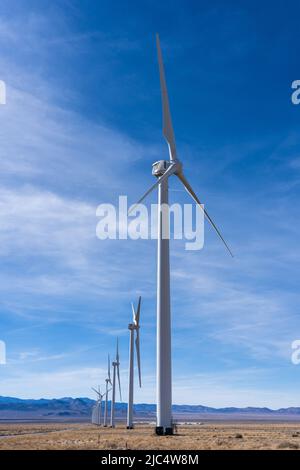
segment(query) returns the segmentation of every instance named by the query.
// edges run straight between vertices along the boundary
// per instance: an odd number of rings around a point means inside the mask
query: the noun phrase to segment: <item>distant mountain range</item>
[[[73,420],[86,421],[90,419],[92,408],[95,402],[88,398],[74,398],[68,397],[56,399],[22,399],[10,397],[0,397],[0,420]],[[300,407],[280,408],[282,409],[274,410],[267,408],[252,407],[240,408],[231,407],[223,408],[215,408],[198,405],[173,405],[173,414],[175,419],[186,421],[193,421],[201,419],[259,419],[300,420]],[[142,404],[134,405],[136,417],[141,420],[155,420],[156,404]],[[116,414],[119,419],[125,418],[127,407],[126,403],[116,403]]]

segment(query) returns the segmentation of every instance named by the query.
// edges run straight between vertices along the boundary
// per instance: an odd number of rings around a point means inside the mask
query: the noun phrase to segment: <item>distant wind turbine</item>
[[[110,422],[111,427],[115,427],[115,404],[116,384],[116,377],[118,380],[120,399],[122,402],[121,388],[120,379],[119,364],[120,366],[119,357],[119,351],[118,340],[117,338],[116,355],[115,361],[112,362],[113,370],[113,377],[112,390],[111,411],[111,424]]]
[[[101,391],[100,386],[98,386],[98,390],[92,387],[92,389],[96,394],[98,398],[97,399],[96,404],[93,410],[92,419],[93,424],[98,424],[96,425],[101,426],[101,421],[102,405],[102,401],[105,394],[102,394]]]
[[[104,418],[104,427],[107,427],[108,419],[108,395],[110,390],[108,390],[109,385],[112,385],[110,371],[110,357],[108,353],[108,365],[107,378],[105,379],[106,385],[105,399]]]
[[[136,333],[135,344],[137,357],[137,361],[139,380],[139,385],[141,388],[141,376],[140,353],[140,339],[139,332],[140,326],[139,322],[140,318],[141,298],[140,296],[136,312],[132,303],[133,322],[128,325],[128,328],[130,332],[129,353],[129,386],[128,397],[127,420],[127,429],[133,429],[133,406],[134,384],[134,337]]]

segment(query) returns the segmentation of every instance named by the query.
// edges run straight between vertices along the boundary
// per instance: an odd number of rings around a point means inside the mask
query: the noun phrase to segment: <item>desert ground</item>
[[[216,422],[206,422],[194,424],[178,424],[177,429],[177,434],[173,436],[155,436],[153,425],[147,424],[137,424],[134,430],[126,430],[123,425],[119,425],[114,429],[98,427],[90,424],[62,423],[52,423],[30,424],[4,423],[0,424],[0,450],[6,450],[37,449],[42,450],[55,449],[59,450],[70,449],[88,450],[111,449],[117,450],[134,449],[158,450],[163,449],[185,450],[218,449],[300,449],[300,423],[268,423],[254,422],[250,423]]]

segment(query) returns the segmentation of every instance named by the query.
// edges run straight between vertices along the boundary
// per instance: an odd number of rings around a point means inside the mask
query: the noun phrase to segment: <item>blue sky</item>
[[[141,320],[143,389],[136,389],[136,401],[155,402],[155,335],[156,241],[101,241],[96,238],[96,207],[101,203],[115,203],[125,193],[133,203],[152,182],[151,163],[168,155],[161,133],[161,106],[154,32],[160,33],[179,157],[183,160],[191,184],[217,222],[236,255],[232,261],[211,229],[206,226],[204,250],[197,252],[184,251],[184,242],[171,242],[173,342],[173,402],[219,406],[299,406],[300,367],[291,364],[291,341],[300,338],[299,285],[299,257],[300,107],[291,104],[291,82],[300,78],[299,5],[295,2],[277,2],[270,7],[269,2],[162,2],[124,2],[3,0],[0,7],[0,78],[7,84],[7,104],[0,107],[0,314],[0,338],[7,344],[7,365],[0,367],[0,395],[28,397],[91,396],[90,386],[105,382],[106,353],[114,353],[116,335],[120,338],[122,380],[124,400],[127,396],[128,324],[131,318],[130,301],[143,297]],[[176,180],[170,180],[172,202],[190,202]],[[148,202],[156,202],[153,194]]]

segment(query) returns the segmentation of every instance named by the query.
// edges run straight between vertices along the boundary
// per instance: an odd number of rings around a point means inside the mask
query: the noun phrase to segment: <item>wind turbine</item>
[[[119,389],[120,399],[122,402],[121,389],[120,379],[119,366],[120,364],[119,359],[119,355],[118,340],[117,338],[116,355],[115,361],[112,362],[113,370],[113,376],[112,391],[111,412],[111,427],[115,427],[115,403],[116,383],[116,374],[117,374]]]
[[[170,275],[169,252],[169,219],[168,196],[168,178],[172,175],[177,176],[190,196],[202,209],[206,218],[216,232],[232,257],[233,255],[223,236],[203,206],[183,173],[183,165],[178,158],[170,110],[159,36],[156,34],[156,41],[158,57],[162,103],[163,125],[163,135],[167,141],[169,152],[169,161],[163,159],[152,164],[152,174],[159,179],[151,186],[135,205],[131,206],[129,214],[134,210],[136,206],[144,200],[154,189],[158,188],[158,233],[157,266],[157,413],[156,434],[173,434],[171,409],[172,403],[171,354],[171,325],[170,302]]]
[[[109,391],[108,389],[109,385],[112,385],[110,373],[110,357],[108,353],[108,365],[107,378],[105,379],[106,385],[105,399],[104,418],[104,427],[107,427],[108,417],[108,394],[111,389]]]
[[[98,399],[97,397],[96,402],[92,409],[92,424],[98,424],[97,413],[98,415]],[[93,388],[91,389],[94,391],[96,391]],[[99,393],[97,392],[96,392],[97,394]]]
[[[140,317],[141,297],[139,297],[138,306],[136,312],[133,304],[131,304],[132,308],[133,318],[133,322],[128,325],[128,328],[130,332],[129,355],[129,386],[128,397],[127,420],[127,429],[133,429],[133,404],[134,382],[134,336],[136,331],[135,347],[136,346],[137,361],[139,378],[139,385],[141,388],[141,378],[140,355],[140,346],[139,327],[140,329],[139,321]]]
[[[98,399],[97,397],[95,405],[93,406],[92,413],[92,424],[98,425],[98,416],[99,404]]]
[[[101,421],[102,401],[105,394],[101,394],[100,386],[98,386],[98,390],[92,387],[92,390],[97,394],[98,398],[95,406],[93,412],[92,416],[92,420],[93,424],[97,424],[97,425],[101,426]],[[93,415],[94,413],[94,417]]]

